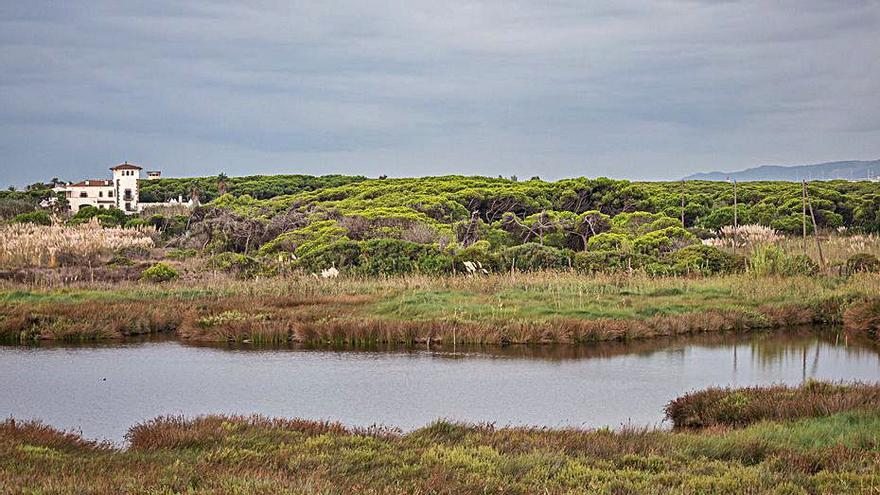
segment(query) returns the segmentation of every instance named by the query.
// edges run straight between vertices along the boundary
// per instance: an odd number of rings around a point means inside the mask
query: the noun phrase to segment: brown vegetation
[[[857,335],[863,335],[874,340],[880,340],[880,298],[876,298],[853,304],[844,314],[844,326],[847,331]]]
[[[734,389],[728,388],[712,388],[687,394],[670,402],[666,408],[667,416],[677,428],[698,428],[718,426],[742,426],[761,421],[774,421],[826,416],[843,411],[880,409],[880,385],[857,384],[849,385],[838,385],[820,382],[809,382],[799,387],[777,386]]]

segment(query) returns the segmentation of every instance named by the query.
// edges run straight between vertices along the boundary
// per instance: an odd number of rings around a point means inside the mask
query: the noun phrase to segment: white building
[[[85,206],[93,206],[100,209],[116,208],[130,214],[140,211],[139,193],[138,182],[142,168],[136,165],[125,162],[110,169],[113,173],[113,180],[95,179],[85,180],[77,183],[57,186],[53,190],[64,194],[69,204],[70,210],[75,213]]]

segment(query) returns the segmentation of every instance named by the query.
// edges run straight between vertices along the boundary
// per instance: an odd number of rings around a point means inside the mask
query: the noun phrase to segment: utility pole
[[[807,244],[806,237],[807,233],[806,220],[806,204],[807,200],[806,195],[806,182],[805,178],[802,182],[802,239],[803,249],[805,256],[807,253]]]
[[[807,204],[812,222],[814,237],[816,244],[821,267],[824,271],[825,265],[824,258],[820,243],[817,224],[811,202],[809,198],[807,189],[804,183],[804,193]]]
[[[681,181],[681,220],[682,228],[686,227],[685,226],[685,181],[683,178]]]
[[[738,209],[737,186],[737,182],[734,178],[733,183],[734,219],[733,221],[734,231],[733,253],[735,256],[737,251],[738,235]]]

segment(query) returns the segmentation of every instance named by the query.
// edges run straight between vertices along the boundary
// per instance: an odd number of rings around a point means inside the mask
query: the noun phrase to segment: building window
[[[111,190],[112,191],[108,191],[108,196],[106,197],[111,198],[113,197],[113,191]]]
[[[87,196],[87,192],[83,191],[81,191],[79,197],[82,198],[86,198]]]
[[[125,205],[125,210],[128,211],[132,211],[131,204],[131,203],[126,202]]]
[[[100,191],[99,190],[98,197],[103,197],[103,193],[104,192]]]

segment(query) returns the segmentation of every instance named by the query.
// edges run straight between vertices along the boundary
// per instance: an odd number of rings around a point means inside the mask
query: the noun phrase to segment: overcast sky
[[[632,1],[331,1],[84,1],[0,0],[0,184],[22,184],[55,176],[71,179],[108,176],[107,168],[126,159],[171,176],[270,173],[338,173],[401,176],[459,173],[554,178],[584,175],[643,179],[676,178],[696,171],[880,157],[880,0]]]

